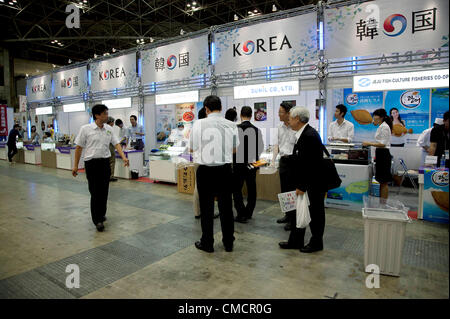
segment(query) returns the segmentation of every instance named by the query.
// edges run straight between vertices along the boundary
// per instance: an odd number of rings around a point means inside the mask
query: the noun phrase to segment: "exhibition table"
[[[57,168],[56,161],[55,143],[47,143],[43,142],[42,144],[41,142],[41,165],[45,167],[53,168]]]
[[[62,169],[72,170],[74,162],[75,155],[75,151],[76,147],[64,146],[62,147],[56,147],[56,167]],[[84,149],[81,157],[78,168],[83,170],[84,166],[84,162],[83,157]]]
[[[41,147],[38,145],[24,145],[24,159],[25,163],[37,165],[37,164],[41,164]]]
[[[132,170],[136,170],[139,172],[139,176],[144,176],[143,159],[143,150],[136,150],[122,150],[129,161],[129,167],[124,167],[124,162],[116,150],[116,156],[114,176],[119,178],[130,179]]]
[[[16,141],[16,146],[18,151],[16,155],[13,157],[13,161],[14,161],[17,163],[25,163],[24,150],[23,142],[21,141],[17,142]]]
[[[3,160],[8,160],[7,153],[8,151],[6,143],[0,143],[0,159]]]
[[[448,223],[449,219],[449,168],[438,168],[420,167],[419,172],[419,207],[418,218],[430,221],[444,223]]]
[[[178,147],[170,147],[166,150],[153,153],[149,153],[149,178],[155,181],[162,181],[172,183],[177,183],[178,177],[177,171],[178,169],[177,164],[188,162],[188,160],[183,157],[179,157],[184,153],[185,147],[182,148]]]

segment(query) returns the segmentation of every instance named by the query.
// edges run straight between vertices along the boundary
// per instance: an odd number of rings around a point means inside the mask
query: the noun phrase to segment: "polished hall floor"
[[[325,250],[315,254],[302,254],[295,250],[280,250],[277,242],[287,239],[288,233],[275,221],[281,215],[278,202],[258,201],[254,217],[248,224],[236,224],[235,245],[233,252],[227,253],[222,246],[219,220],[215,220],[215,252],[210,254],[197,250],[193,243],[201,237],[200,221],[193,217],[191,195],[178,193],[175,186],[123,180],[111,184],[105,233],[98,233],[91,221],[89,210],[89,194],[84,173],[75,178],[67,171],[22,164],[11,167],[6,161],[0,160],[0,298],[240,298],[319,298],[449,298],[449,226],[414,220],[407,228],[401,277],[381,276],[380,289],[367,289],[365,283],[367,274],[363,270],[363,221],[360,213],[328,209],[324,243]],[[66,289],[66,267],[69,263],[80,266],[80,288]]]

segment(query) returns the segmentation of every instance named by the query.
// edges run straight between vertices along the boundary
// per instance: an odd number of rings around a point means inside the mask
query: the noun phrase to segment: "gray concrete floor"
[[[105,233],[98,233],[91,222],[89,210],[89,195],[84,173],[75,178],[67,171],[22,164],[11,167],[5,160],[0,162],[0,298],[296,298],[400,298],[449,298],[448,253],[448,226],[416,220],[407,226],[401,277],[381,276],[380,289],[369,289],[365,287],[363,221],[359,212],[327,209],[324,251],[314,254],[302,254],[295,250],[280,250],[277,243],[289,236],[275,220],[281,215],[277,202],[259,201],[253,219],[247,224],[236,224],[236,239],[234,252],[226,253],[222,246],[219,220],[215,220],[215,253],[208,254],[196,249],[193,244],[201,235],[200,221],[193,218],[191,195],[178,193],[175,186],[121,180],[111,184]],[[81,287],[77,289],[65,288],[67,264],[77,264],[80,268]],[[417,205],[417,196],[406,190],[399,195],[411,202],[410,207]]]

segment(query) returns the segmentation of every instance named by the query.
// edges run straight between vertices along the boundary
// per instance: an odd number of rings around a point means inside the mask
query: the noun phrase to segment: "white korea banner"
[[[75,68],[54,73],[53,77],[54,83],[54,96],[67,96],[80,95],[87,92],[88,87],[87,78],[87,69],[86,65],[81,67]]]
[[[26,93],[28,102],[44,100],[52,98],[52,79],[51,74],[46,74],[46,75],[29,79],[27,81],[27,89]]]
[[[156,82],[187,79],[202,75],[208,73],[208,62],[209,58],[208,39],[207,34],[199,37],[168,45],[146,50],[141,53],[142,65],[142,83],[147,84],[152,82]]]
[[[134,87],[138,86],[136,64],[136,54],[132,52],[131,54],[120,56],[90,64],[91,78],[91,91],[95,92],[111,90],[118,88],[121,89]]]
[[[413,72],[398,73],[355,76],[353,78],[353,92],[366,92],[390,90],[400,90],[424,88],[432,88],[449,87],[449,69],[443,69],[441,70],[436,70]]]
[[[214,55],[216,73],[221,74],[226,72],[243,71],[270,66],[290,66],[299,65],[309,60],[317,59],[317,22],[316,13],[309,13],[303,15],[270,22],[266,22],[246,27],[232,29],[228,31],[215,34],[215,57]]]
[[[410,0],[406,1],[376,0],[350,6],[330,9],[325,9],[325,57],[330,58],[340,58],[356,56],[366,56],[384,53],[390,53],[402,51],[438,48],[448,46],[449,24],[448,25],[449,0]]]

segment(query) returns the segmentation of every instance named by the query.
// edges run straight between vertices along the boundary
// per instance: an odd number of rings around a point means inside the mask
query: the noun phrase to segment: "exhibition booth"
[[[147,176],[152,180],[177,184],[186,192],[193,192],[192,187],[181,187],[179,183],[195,184],[195,170],[188,178],[180,173],[192,168],[192,158],[187,149],[191,129],[206,96],[213,94],[220,97],[223,105],[222,116],[229,108],[235,108],[239,116],[242,106],[250,106],[253,111],[252,123],[262,130],[265,147],[262,157],[268,164],[257,173],[257,193],[259,199],[277,200],[280,189],[277,158],[273,164],[273,147],[276,143],[279,105],[284,102],[307,107],[311,116],[309,124],[317,130],[333,159],[343,183],[339,188],[328,192],[326,202],[327,207],[361,211],[364,197],[370,194],[374,172],[374,149],[363,147],[361,142],[373,140],[377,128],[372,124],[372,114],[375,109],[397,110],[403,123],[393,129],[390,151],[393,157],[393,174],[402,176],[406,173],[419,177],[424,158],[422,148],[416,145],[420,134],[432,126],[436,118],[441,118],[448,107],[448,26],[443,18],[448,12],[448,2],[436,1],[436,10],[428,12],[427,2],[412,0],[408,8],[383,0],[359,3],[342,2],[321,7],[307,6],[217,26],[171,39],[158,41],[136,48],[55,70],[50,73],[27,79],[28,111],[17,116],[27,125],[53,122],[55,134],[53,145],[25,147],[25,161],[65,169],[72,169],[76,136],[81,126],[92,121],[91,107],[97,103],[107,104],[111,117],[123,120],[125,129],[130,127],[130,115],[136,115],[145,132],[144,149],[134,149],[130,138],[124,151],[131,166],[126,169],[116,152],[115,177],[129,179],[136,170],[139,177]],[[345,118],[354,125],[355,137],[349,144],[329,143],[327,133],[337,104],[344,104],[348,110]],[[397,11],[401,17],[414,17],[414,11],[436,16],[433,28],[390,19]],[[369,16],[370,6],[375,2],[379,8],[378,16]]]

